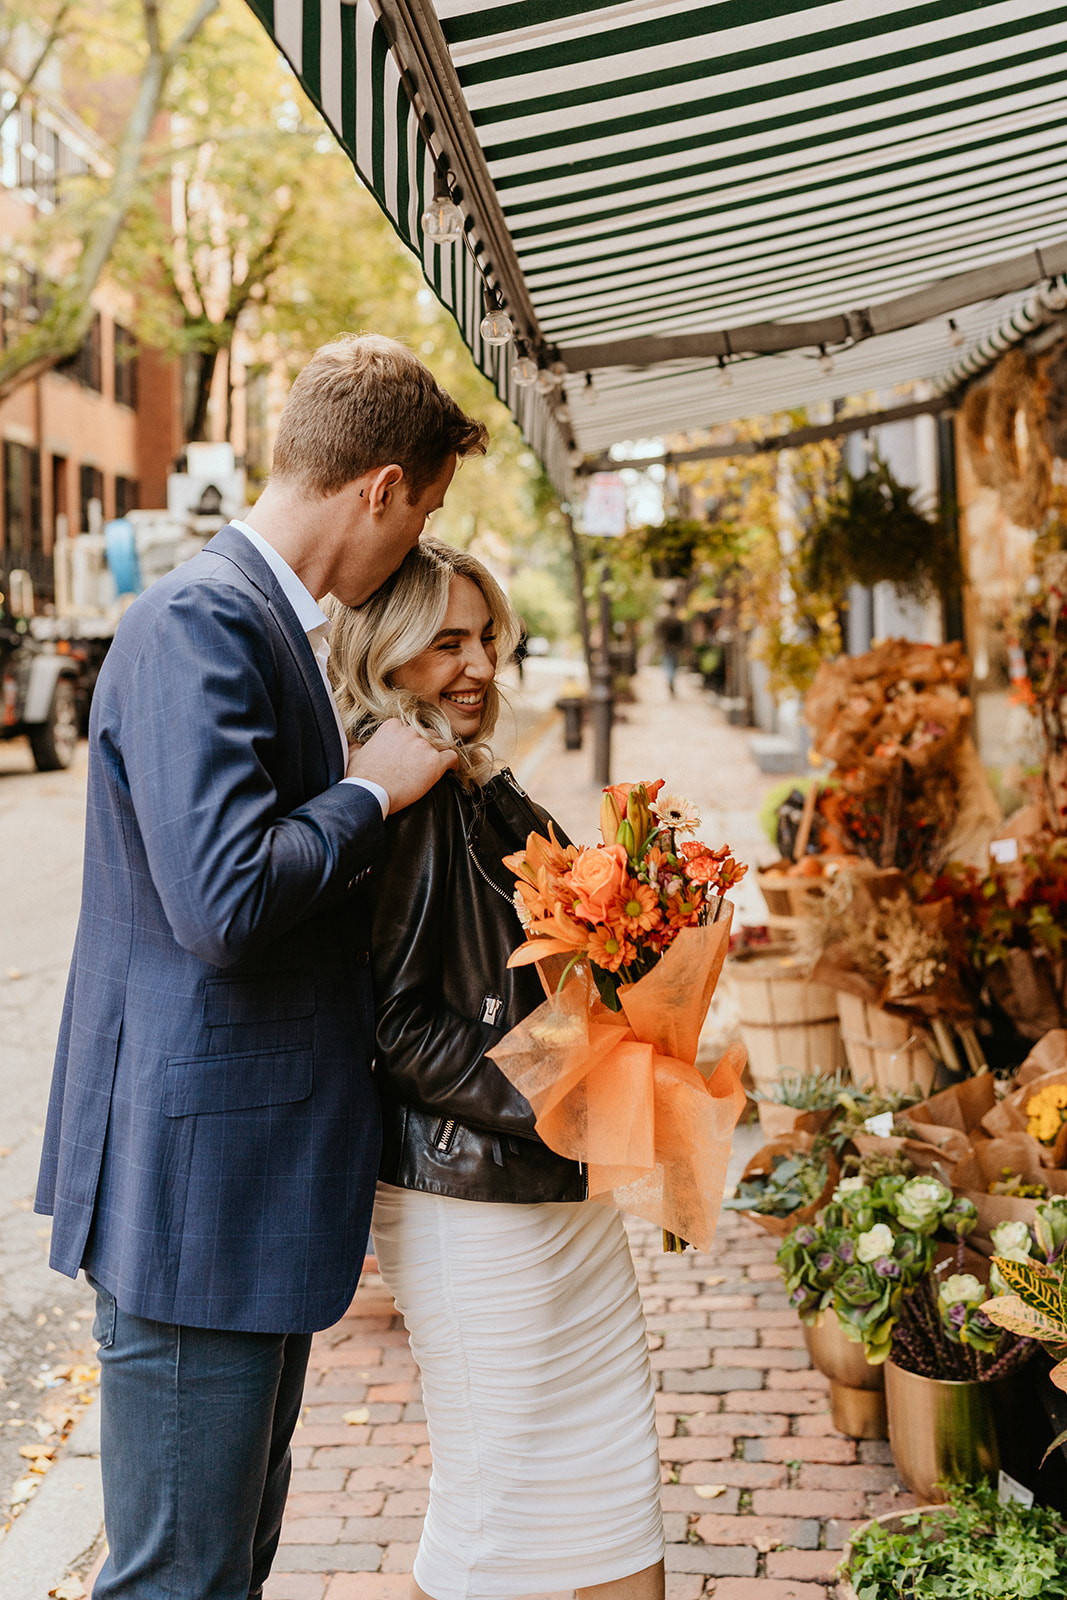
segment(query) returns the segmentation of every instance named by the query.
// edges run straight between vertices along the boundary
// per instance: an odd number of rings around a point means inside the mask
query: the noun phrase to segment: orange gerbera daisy
[[[632,877],[628,877],[619,898],[618,912],[627,933],[647,932],[663,920],[656,891]]]
[[[591,962],[602,968],[613,972],[632,961],[636,953],[634,946],[618,931],[608,928],[596,928],[589,934],[588,955]]]

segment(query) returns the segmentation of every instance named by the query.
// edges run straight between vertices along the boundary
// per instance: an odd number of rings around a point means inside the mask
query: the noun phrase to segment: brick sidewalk
[[[657,1231],[639,1221],[628,1224],[645,1306],[657,1396],[667,1541],[668,1600],[825,1600],[834,1593],[833,1572],[848,1531],[866,1516],[915,1504],[900,1487],[885,1443],[854,1443],[833,1431],[825,1379],[810,1367],[797,1317],[788,1307],[774,1260],[776,1240],[753,1224],[725,1213],[712,1255],[664,1256]],[[417,1378],[402,1325],[378,1276],[368,1272],[345,1319],[315,1339],[302,1424],[294,1439],[294,1478],[278,1558],[264,1600],[404,1600],[426,1501],[430,1464]]]

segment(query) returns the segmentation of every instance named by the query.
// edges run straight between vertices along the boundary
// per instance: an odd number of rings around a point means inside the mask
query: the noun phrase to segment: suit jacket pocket
[[[313,1086],[313,1053],[309,1048],[273,1053],[256,1051],[207,1056],[170,1057],[166,1062],[163,1095],[163,1112],[169,1117],[245,1110],[297,1102],[310,1097]]]
[[[313,1015],[316,1008],[314,979],[307,975],[293,976],[282,972],[247,978],[208,979],[204,988],[203,1021],[208,1027],[229,1027],[288,1021]]]

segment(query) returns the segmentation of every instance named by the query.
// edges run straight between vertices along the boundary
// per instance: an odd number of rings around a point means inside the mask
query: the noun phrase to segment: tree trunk
[[[210,350],[196,351],[197,368],[195,397],[191,415],[186,430],[186,442],[204,441],[207,436],[207,421],[212,385],[221,349],[215,347]]]

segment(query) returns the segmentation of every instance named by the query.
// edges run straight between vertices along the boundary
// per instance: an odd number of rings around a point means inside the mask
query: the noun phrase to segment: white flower
[[[528,928],[533,920],[520,891],[516,890],[513,896],[513,902],[520,924],[524,930]]]
[[[679,795],[661,795],[649,808],[661,825],[683,833],[695,833],[701,824],[700,814],[688,799]]]
[[[842,1178],[834,1191],[833,1200],[836,1201],[845,1195],[866,1187],[864,1177],[856,1176]]]
[[[953,1274],[939,1287],[939,1301],[946,1307],[959,1303],[980,1304],[988,1298],[988,1292],[984,1285],[972,1274]]]
[[[994,1248],[994,1253],[1018,1261],[1027,1261],[1030,1257],[1030,1247],[1031,1239],[1029,1227],[1024,1221],[1005,1221],[992,1229],[990,1237]]]
[[[905,1228],[915,1231],[933,1231],[941,1214],[952,1201],[952,1191],[936,1179],[916,1178],[908,1181],[899,1191],[896,1198],[896,1208],[898,1219]]]
[[[882,1257],[892,1255],[894,1244],[894,1236],[890,1226],[879,1222],[866,1232],[859,1235],[856,1241],[856,1257],[862,1263],[870,1263]]]

